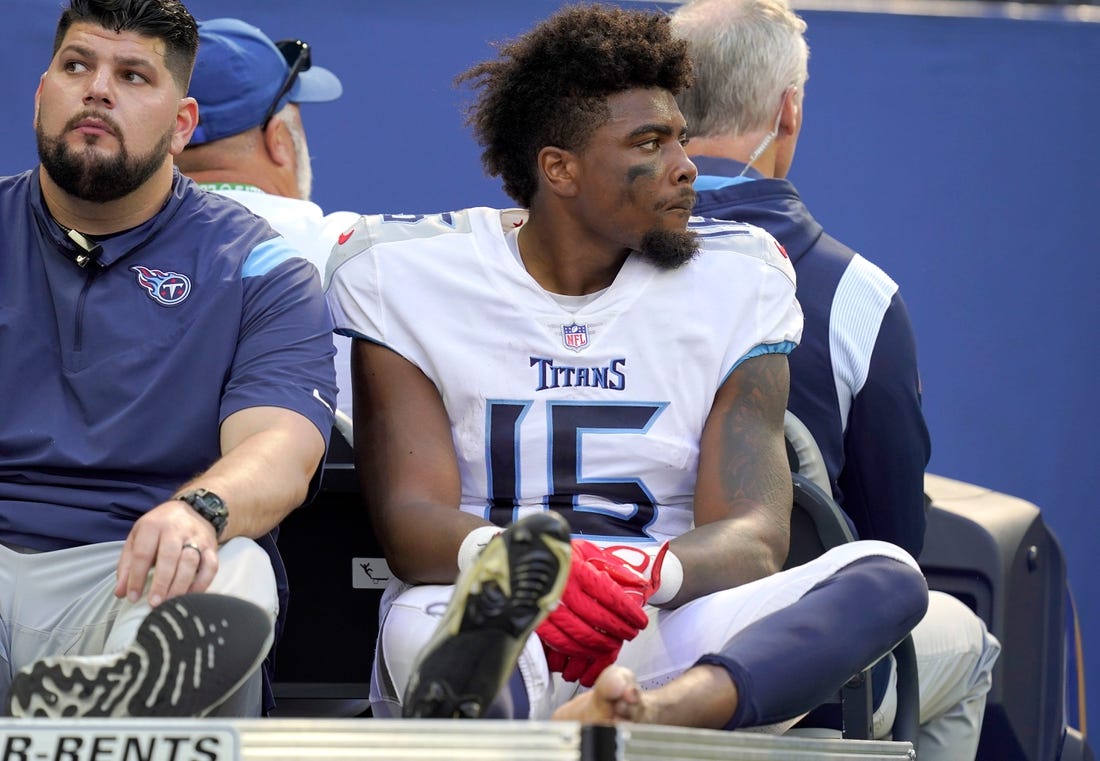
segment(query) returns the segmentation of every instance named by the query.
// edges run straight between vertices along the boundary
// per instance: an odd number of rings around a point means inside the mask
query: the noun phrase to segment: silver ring
[[[200,562],[202,558],[202,551],[199,547],[192,543],[187,542],[183,544],[182,549],[193,549],[199,554]]]

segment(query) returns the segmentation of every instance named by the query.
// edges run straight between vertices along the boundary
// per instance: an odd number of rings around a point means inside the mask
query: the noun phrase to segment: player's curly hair
[[[567,6],[517,39],[500,46],[498,58],[478,64],[456,77],[456,84],[471,83],[482,90],[466,116],[482,149],[482,165],[490,176],[501,176],[505,192],[523,207],[529,207],[537,189],[536,159],[541,148],[550,145],[573,151],[582,150],[593,133],[609,116],[606,100],[611,95],[637,88],[662,88],[675,95],[693,83],[692,65],[685,42],[672,36],[667,15],[595,5]]]

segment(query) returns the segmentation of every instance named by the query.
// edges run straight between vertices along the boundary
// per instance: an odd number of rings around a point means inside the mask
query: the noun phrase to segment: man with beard
[[[0,693],[7,711],[16,716],[241,716],[261,714],[261,663],[272,642],[285,580],[271,534],[283,517],[305,500],[326,446],[335,395],[330,320],[315,270],[265,223],[233,202],[202,191],[174,169],[172,157],[186,145],[197,122],[196,101],[185,96],[198,40],[195,20],[179,0],[72,0],[58,21],[52,59],[37,88],[34,119],[41,166],[0,181],[0,357],[0,384],[6,404],[0,419],[0,573],[3,585]],[[188,673],[188,687],[181,690],[163,673]]]
[[[200,114],[199,124],[185,150],[174,158],[178,169],[203,187],[236,200],[264,218],[323,273],[328,256],[338,237],[360,217],[357,213],[338,211],[326,214],[310,199],[312,183],[311,160],[299,103],[331,102],[342,95],[342,83],[332,72],[314,63],[312,47],[298,39],[273,42],[258,28],[236,18],[216,18],[199,22],[199,48],[188,94],[196,99]],[[335,336],[339,410],[351,416],[350,339]]]
[[[374,715],[629,719],[703,727],[784,726],[834,693],[851,675],[889,651],[924,613],[927,587],[911,556],[884,542],[852,542],[794,570],[779,572],[787,554],[792,491],[782,435],[788,384],[787,356],[802,333],[793,269],[774,239],[758,227],[690,218],[696,170],[684,151],[687,129],[674,98],[693,78],[686,45],[673,39],[664,14],[581,6],[564,9],[459,78],[483,89],[470,114],[487,169],[523,209],[476,209],[426,216],[364,216],[332,254],[327,292],[338,330],[352,336],[357,463],[376,528],[396,579],[385,594],[371,684]],[[645,711],[630,711],[638,697],[635,680],[645,689]],[[883,604],[868,611],[862,602],[873,593]]]

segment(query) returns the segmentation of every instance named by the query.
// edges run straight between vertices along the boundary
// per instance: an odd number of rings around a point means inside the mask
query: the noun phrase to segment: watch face
[[[219,498],[213,495],[208,494],[203,496],[203,502],[204,506],[209,513],[214,516],[223,517],[227,516],[227,510],[223,501]]]
[[[223,500],[215,494],[203,489],[199,489],[180,496],[180,499],[191,505],[200,515],[214,526],[217,535],[220,536],[227,522],[228,510]]]

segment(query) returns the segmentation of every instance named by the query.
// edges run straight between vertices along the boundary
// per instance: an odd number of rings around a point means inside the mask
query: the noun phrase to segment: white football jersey
[[[790,353],[801,335],[802,315],[795,297],[795,272],[781,247],[766,231],[748,225],[696,218],[690,224],[702,243],[700,255],[676,270],[661,270],[635,254],[629,257],[607,291],[571,311],[538,285],[510,248],[504,233],[526,220],[526,211],[476,208],[442,215],[365,215],[333,253],[328,265],[326,290],[338,332],[388,346],[414,364],[438,387],[450,418],[462,482],[462,508],[504,526],[529,511],[556,509],[568,519],[575,535],[606,543],[663,541],[690,530],[700,437],[715,394],[729,373],[744,359],[764,353]]]

